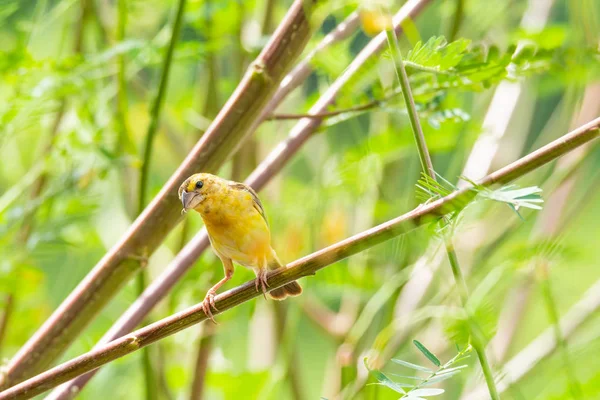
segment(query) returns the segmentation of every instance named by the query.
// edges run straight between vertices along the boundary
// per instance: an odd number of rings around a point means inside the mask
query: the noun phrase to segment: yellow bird
[[[209,173],[198,173],[187,178],[179,188],[179,195],[185,211],[192,209],[200,213],[206,227],[213,250],[223,263],[225,276],[208,291],[203,303],[203,308],[207,315],[214,321],[210,307],[216,310],[214,298],[217,290],[232,277],[234,270],[232,261],[252,269],[257,276],[256,289],[262,288],[263,293],[267,293],[267,281],[268,271],[283,268],[271,244],[270,230],[263,207],[255,191],[247,185],[223,179]],[[289,296],[296,296],[302,294],[302,288],[296,281],[268,292],[271,298],[282,300]]]

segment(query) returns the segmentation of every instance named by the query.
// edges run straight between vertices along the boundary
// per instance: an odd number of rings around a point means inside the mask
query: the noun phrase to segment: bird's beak
[[[181,195],[181,199],[184,210],[194,209],[198,204],[200,204],[203,199],[203,196],[195,192],[191,192],[183,191]]]

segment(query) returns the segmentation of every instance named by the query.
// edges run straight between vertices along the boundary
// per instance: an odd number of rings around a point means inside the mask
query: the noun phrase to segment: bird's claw
[[[216,306],[215,299],[215,293],[210,291],[209,291],[205,297],[203,301],[201,306],[203,310],[206,315],[213,323],[217,324],[214,318],[211,308],[215,310],[216,312],[220,312],[219,311]]]
[[[259,285],[261,289],[263,294],[264,295],[266,299],[267,288],[271,286],[268,283],[268,274],[267,270],[260,270],[258,274],[257,273],[257,278],[255,282],[255,284],[257,292],[259,291]]]

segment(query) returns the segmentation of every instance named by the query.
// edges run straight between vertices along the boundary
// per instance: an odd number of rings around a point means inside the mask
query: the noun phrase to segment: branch
[[[294,120],[306,118],[322,119],[337,116],[341,114],[364,111],[383,106],[385,102],[390,100],[403,92],[399,88],[390,94],[381,99],[377,99],[355,106],[342,109],[321,112],[319,113],[274,113],[266,117],[265,119],[270,121],[275,120]],[[434,68],[430,68],[413,63],[409,61],[403,60],[403,66],[426,72],[441,74],[450,74],[445,71],[439,71]]]
[[[173,260],[165,270],[128,309],[103,337],[99,344],[105,344],[132,331],[161,299],[165,297],[174,285],[193,264],[209,245],[208,237],[205,230],[201,230]],[[295,125],[289,134],[288,139],[278,145],[252,173],[245,183],[259,191],[293,156],[312,135],[320,125],[321,120],[314,120],[307,123],[303,119]],[[310,111],[317,112],[325,109],[332,103],[339,92],[347,82],[351,80],[354,75],[360,71],[362,65],[376,53],[385,49],[385,35],[379,35],[372,40],[359,54],[345,71],[322,96]],[[394,21],[396,28],[400,33],[402,23],[409,18],[413,18],[424,9],[431,0],[411,0],[398,12]],[[73,382],[63,386],[50,395],[50,399],[57,400],[72,398],[74,393],[81,389],[94,374],[94,372],[80,377]],[[282,82],[278,92],[289,89],[287,81],[299,83],[296,74],[304,74],[305,69],[296,67]],[[331,33],[324,38],[329,44],[334,37]],[[263,116],[270,115],[269,105],[263,111]],[[346,30],[338,27],[334,32],[341,32]],[[258,126],[258,121],[252,128],[253,130]],[[306,58],[302,63],[308,66]],[[325,48],[322,44],[317,49]]]
[[[178,205],[177,188],[182,181],[194,172],[201,171],[213,172],[228,158],[243,139],[251,133],[251,127],[256,121],[286,72],[305,46],[311,34],[309,19],[315,7],[315,0],[296,0],[269,42],[255,61],[210,127],[162,189],[116,245],[111,249],[46,322],[20,350],[7,366],[2,382],[3,387],[9,386],[41,371],[61,355],[72,341],[139,268],[139,258],[152,253],[181,218]]]
[[[276,113],[269,116],[266,120],[296,120],[305,118],[318,119],[323,119],[328,118],[342,114],[354,112],[365,111],[373,108],[380,107],[387,98],[382,100],[374,100],[361,105],[359,105],[343,109],[322,112],[320,113],[308,114],[310,113],[302,114]]]
[[[313,275],[321,269],[338,261],[405,233],[414,228],[440,217],[449,212],[464,208],[476,193],[469,188],[465,188],[429,204],[420,206],[405,214],[293,262],[286,267],[273,273],[269,277],[270,291],[306,276]],[[129,334],[62,364],[0,393],[0,400],[14,399],[19,400],[30,398],[84,373],[92,370],[114,360],[207,319],[202,309],[203,305],[199,304]],[[530,154],[489,175],[477,183],[486,187],[497,183],[504,184],[522,176],[531,171],[600,136],[600,117]],[[261,295],[256,289],[254,279],[238,287],[218,295],[215,300],[219,314]]]
[[[303,83],[313,70],[312,61],[315,56],[326,48],[335,43],[349,37],[359,26],[358,12],[354,12],[349,16],[333,30],[325,36],[323,40],[283,79],[277,91],[268,103],[256,124],[256,126],[268,118],[288,94]]]

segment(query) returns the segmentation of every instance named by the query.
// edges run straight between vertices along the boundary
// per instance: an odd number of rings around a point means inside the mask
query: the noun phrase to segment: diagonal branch
[[[286,267],[270,275],[269,282],[271,290],[306,276],[313,275],[319,270],[340,260],[407,232],[412,229],[436,219],[451,211],[464,208],[475,196],[475,192],[469,188],[465,188],[429,204],[420,206],[405,214],[293,262]],[[0,400],[12,399],[17,400],[27,399],[52,388],[75,377],[98,367],[207,319],[199,304],[115,340],[47,371],[0,393]],[[505,184],[531,171],[600,136],[600,117],[484,178],[477,184],[487,187],[496,183]],[[224,312],[262,294],[256,290],[254,280],[216,296],[216,308]]]
[[[315,8],[316,0],[295,0],[276,32],[246,74],[226,104],[203,136],[162,189],[116,245],[111,249],[28,342],[24,345],[7,366],[0,386],[6,387],[27,378],[44,369],[60,356],[73,340],[104,306],[140,267],[140,259],[153,252],[180,219],[177,195],[177,188],[181,181],[191,174],[200,170],[214,172],[250,133],[250,129],[277,88],[280,81],[304,48],[311,34],[310,17]]]
[[[102,338],[99,345],[107,343],[133,330],[159,301],[164,298],[175,284],[209,246],[209,241],[205,229],[194,237],[177,255],[165,270],[128,309]],[[322,120],[301,120],[292,129],[287,139],[278,145],[255,170],[245,182],[257,191],[261,190],[293,156],[320,126]],[[359,54],[345,71],[323,95],[311,109],[311,112],[319,112],[327,109],[334,101],[341,89],[359,72],[366,61],[370,60],[372,56],[385,48],[385,35],[382,34],[373,39]],[[395,24],[397,31],[401,32],[402,23],[409,18],[413,18],[420,13],[431,0],[411,0],[404,5],[396,15]],[[87,383],[95,372],[77,378],[74,382],[62,386],[51,393],[48,400],[62,400],[69,399]],[[297,74],[308,74],[305,69],[310,65],[308,59],[314,55],[314,51],[283,80],[278,91],[289,91],[291,82],[300,83]],[[329,43],[342,37],[341,32],[346,32],[346,27],[339,27],[323,39]],[[275,105],[270,102],[263,112],[262,118],[270,114]],[[316,49],[324,49],[321,43]],[[342,24],[348,24],[349,17]]]

